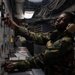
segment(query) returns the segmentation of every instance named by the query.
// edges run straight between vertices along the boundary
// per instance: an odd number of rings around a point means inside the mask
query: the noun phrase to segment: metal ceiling
[[[23,15],[25,10],[34,10],[35,12],[35,13],[32,19],[34,19],[41,18],[39,19],[43,18],[41,19],[52,17],[50,16],[56,15],[68,8],[72,5],[75,4],[75,0],[43,0],[42,2],[38,3],[34,3],[27,0],[8,0],[9,4],[10,8],[11,6],[12,12],[14,18],[16,14],[17,15],[16,18],[19,19],[24,19],[22,18],[20,18],[20,14],[21,16],[22,17]],[[17,16],[18,16],[18,17],[17,18]]]

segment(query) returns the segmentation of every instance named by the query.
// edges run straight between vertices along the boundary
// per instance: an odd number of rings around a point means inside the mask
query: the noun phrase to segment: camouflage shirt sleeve
[[[40,66],[40,68],[51,65],[52,64],[58,60],[58,58],[62,57],[63,56],[68,52],[73,49],[73,44],[71,38],[65,37],[61,39],[60,39],[55,42],[54,43],[51,47],[50,49],[46,50],[38,55],[34,57],[31,57],[24,61],[19,62],[16,64],[17,68],[22,70],[23,68],[23,70],[27,70],[27,69],[35,67],[33,68],[39,68]],[[22,69],[21,69],[21,68],[22,68]]]
[[[28,29],[20,26],[19,29],[19,34],[25,37],[26,39],[31,38],[36,44],[40,44],[45,45],[48,40],[50,40],[50,38],[51,32],[41,33],[37,33],[29,31]]]

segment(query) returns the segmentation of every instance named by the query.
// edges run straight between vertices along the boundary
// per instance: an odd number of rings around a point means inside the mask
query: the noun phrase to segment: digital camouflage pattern
[[[47,49],[43,52],[36,56],[27,58],[27,60],[18,62],[15,66],[14,68],[16,68],[20,71],[24,71],[31,68],[42,68],[46,75],[70,75],[70,71],[71,73],[73,66],[72,68],[73,63],[72,65],[74,57],[72,56],[74,56],[73,52],[74,54],[73,50],[74,52],[73,44],[73,40],[70,34],[68,33],[67,32],[64,36],[60,37],[58,36],[60,36],[62,32],[54,31],[53,33],[47,32],[48,33],[44,33],[40,34],[42,33],[37,33],[31,32],[29,31],[25,28],[20,27],[19,29],[20,33],[18,34],[25,36],[25,37],[29,37],[34,40],[35,43],[43,45],[47,45],[46,44],[50,39],[52,43],[53,44],[49,47],[47,47]]]

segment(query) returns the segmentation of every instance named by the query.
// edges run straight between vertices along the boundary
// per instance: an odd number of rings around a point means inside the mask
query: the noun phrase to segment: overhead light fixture
[[[42,0],[27,0],[34,3],[38,3],[44,1]]]
[[[34,13],[34,11],[25,11],[24,15],[25,19],[31,19],[33,17]]]

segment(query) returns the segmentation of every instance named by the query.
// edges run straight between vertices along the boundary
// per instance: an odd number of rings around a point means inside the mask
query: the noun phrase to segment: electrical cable
[[[49,13],[56,9],[60,8],[65,2],[67,0],[60,0],[62,1],[58,0],[51,0],[53,1],[50,0],[46,5],[41,8],[41,11],[36,15],[39,16],[43,16],[43,17],[49,14],[51,14]]]

